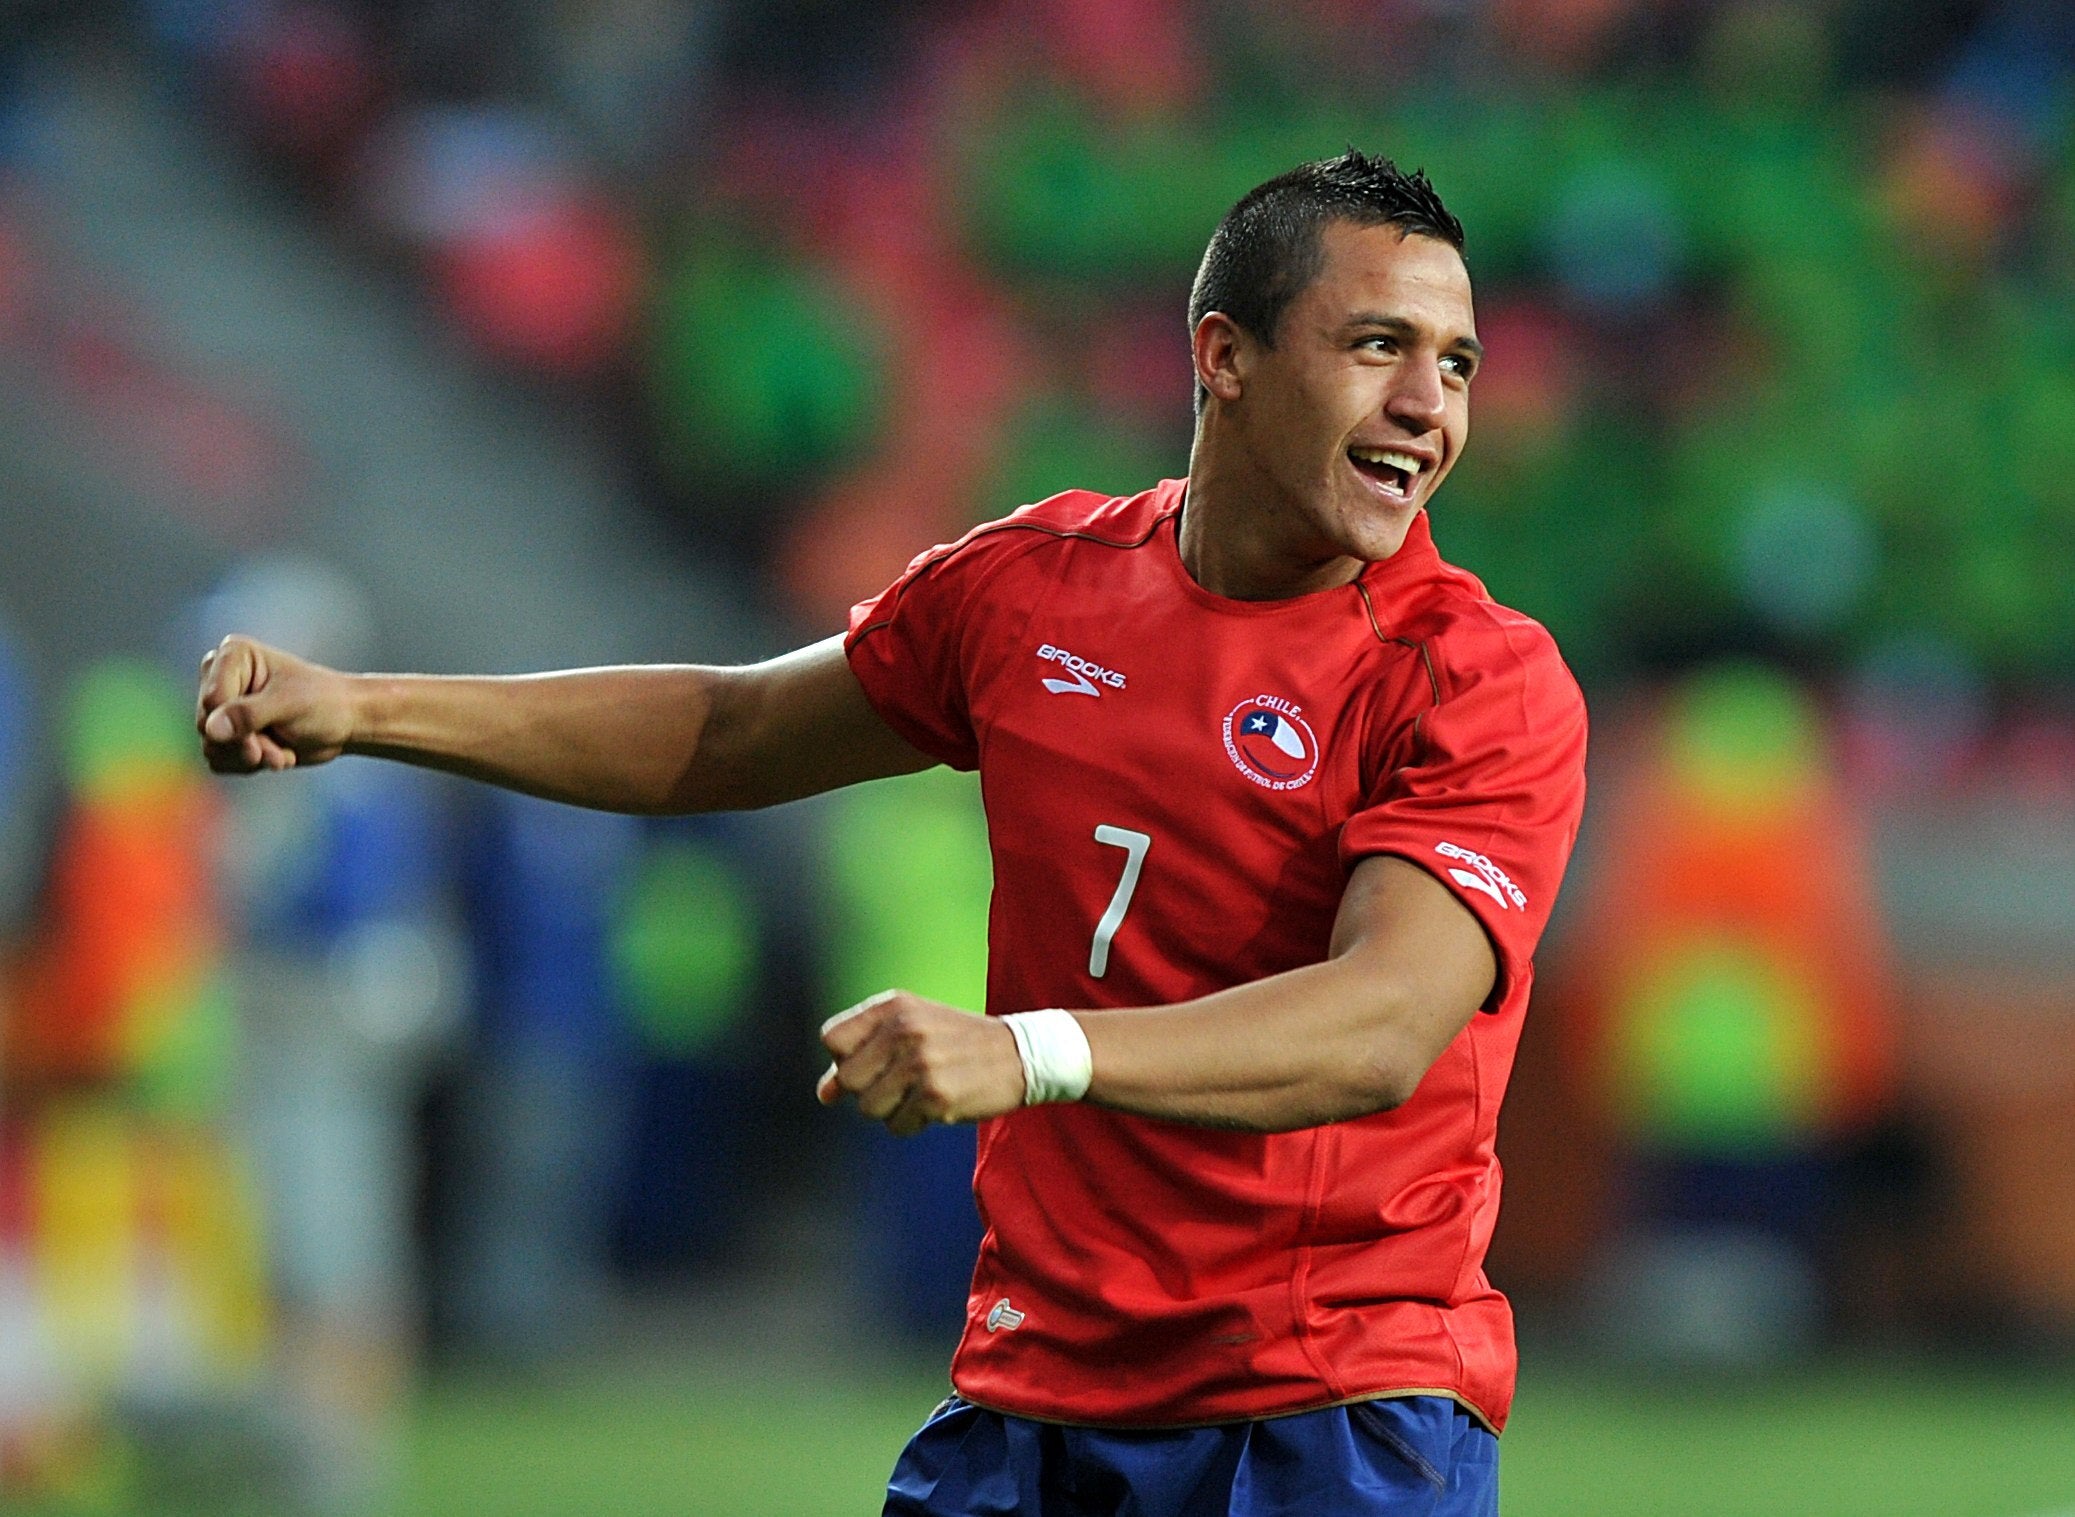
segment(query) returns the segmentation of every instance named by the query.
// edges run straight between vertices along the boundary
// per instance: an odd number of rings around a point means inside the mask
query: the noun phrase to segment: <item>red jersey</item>
[[[1094,1426],[1190,1425],[1256,1418],[1401,1392],[1447,1393],[1501,1428],[1516,1372],[1510,1308],[1480,1269],[1499,1205],[1495,1125],[1527,1004],[1534,953],[1583,809],[1585,714],[1578,688],[1542,627],[1492,602],[1477,579],[1440,561],[1420,514],[1400,551],[1347,586],[1271,602],[1226,600],[1195,584],[1177,552],[1182,480],[1124,500],[1070,491],[919,556],[896,584],[852,613],[849,663],[882,717],[926,754],[980,774],[994,861],[988,1012],[1179,1002],[1324,959],[1348,868],[1368,854],[1396,854],[1433,872],[1486,926],[1500,967],[1492,998],[1398,1109],[1286,1134],[1234,1133],[1067,1103],[1023,1109],[981,1125],[974,1189],[986,1228],[952,1379],[967,1400],[1012,1414]]]

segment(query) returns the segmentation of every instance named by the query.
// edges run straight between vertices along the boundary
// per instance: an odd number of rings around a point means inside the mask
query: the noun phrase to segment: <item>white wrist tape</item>
[[[1024,1075],[1026,1105],[1078,1100],[1086,1093],[1092,1077],[1092,1054],[1085,1034],[1072,1014],[1056,1008],[1005,1015],[1003,1019],[1014,1037]]]

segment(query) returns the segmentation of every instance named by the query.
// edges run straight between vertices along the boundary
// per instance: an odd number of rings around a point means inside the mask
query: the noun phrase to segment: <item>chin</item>
[[[1418,513],[1418,506],[1411,506],[1383,517],[1373,513],[1350,534],[1348,541],[1349,556],[1371,563],[1387,559],[1395,555],[1402,546]]]

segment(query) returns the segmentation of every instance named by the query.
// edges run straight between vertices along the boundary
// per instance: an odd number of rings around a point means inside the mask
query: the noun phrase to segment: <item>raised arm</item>
[[[1273,1132],[1317,1125],[1394,1107],[1409,1098],[1426,1071],[1492,992],[1498,968],[1490,941],[1475,916],[1426,870],[1392,855],[1363,859],[1349,875],[1327,960],[1190,1001],[1166,1006],[1072,1012],[1087,1041],[1093,1069],[1084,1099],[1113,1109],[1205,1125]],[[824,1043],[837,1060],[820,1085],[824,1102],[855,1094],[862,1112],[905,1134],[933,1121],[980,1120],[1024,1104],[1024,1073],[1015,1041],[1001,1019],[981,1019],[895,991],[866,1003],[824,1029]]]
[[[765,806],[855,782],[923,769],[933,762],[888,728],[868,703],[835,637],[757,665],[729,668],[688,665],[623,666],[514,677],[460,677],[341,673],[234,634],[202,660],[196,719],[208,764],[219,773],[247,773],[321,763],[344,753],[365,754],[440,769],[550,799],[625,813],[668,814]]]

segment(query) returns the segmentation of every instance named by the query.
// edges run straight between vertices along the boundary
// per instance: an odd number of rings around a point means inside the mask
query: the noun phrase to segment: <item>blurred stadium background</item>
[[[1067,484],[1132,490],[1183,468],[1190,424],[1183,306],[1195,256],[1225,204],[1269,172],[1356,143],[1428,168],[1467,226],[1489,366],[1477,384],[1476,445],[1439,504],[1440,546],[1558,634],[1595,707],[1594,812],[1556,925],[1502,1140],[1510,1191],[1491,1271],[1521,1305],[1526,1371],[1508,1451],[1508,1513],[2059,1517],[2075,1508],[2075,6],[2043,0],[0,0],[0,1511],[49,1513],[865,1513],[900,1442],[938,1396],[973,1236],[964,1132],[898,1145],[811,1102],[817,1020],[888,983],[977,1004],[988,866],[972,787],[940,772],[762,816],[658,824],[578,814],[358,761],[280,783],[212,783],[189,751],[193,660],[233,627],[348,666],[501,671],[635,659],[741,660],[826,634],[921,547]]]

